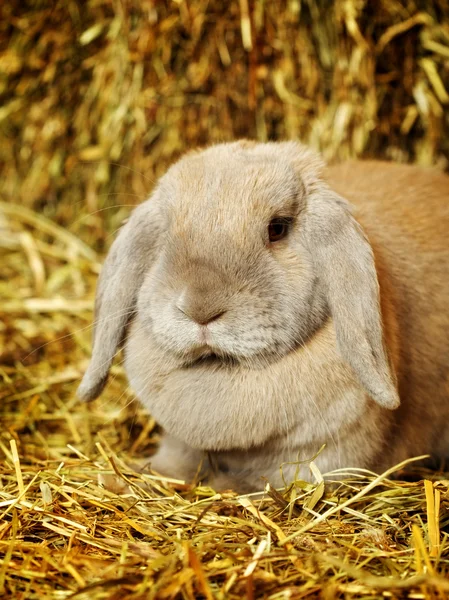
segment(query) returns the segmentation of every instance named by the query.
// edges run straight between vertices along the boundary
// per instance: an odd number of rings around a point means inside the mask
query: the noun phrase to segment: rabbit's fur
[[[149,200],[136,208],[112,245],[100,277],[97,294],[93,356],[78,393],[88,401],[102,392],[115,351],[124,343],[126,373],[138,397],[167,432],[151,466],[168,477],[193,478],[204,455],[210,457],[210,484],[245,491],[261,488],[264,475],[275,485],[281,485],[280,464],[311,458],[326,443],[316,462],[322,472],[345,467],[384,468],[410,456],[426,453],[445,455],[449,449],[449,178],[436,170],[379,162],[355,162],[326,168],[319,156],[297,142],[259,144],[245,140],[189,153],[167,171]],[[288,235],[277,243],[268,241],[268,224],[273,217],[287,219]],[[283,467],[285,479],[295,476],[295,463]]]

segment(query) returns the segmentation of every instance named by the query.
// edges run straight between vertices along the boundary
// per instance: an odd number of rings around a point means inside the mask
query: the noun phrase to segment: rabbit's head
[[[388,408],[398,407],[399,399],[384,343],[378,284],[372,249],[345,200],[332,191],[320,177],[323,164],[320,157],[296,142],[258,144],[244,141],[214,146],[188,154],[168,170],[149,200],[136,208],[111,247],[99,280],[96,303],[96,319],[92,359],[78,392],[83,399],[93,399],[103,390],[113,357],[125,338],[128,321],[137,315],[140,324],[167,356],[187,367],[198,361],[243,365],[251,369],[261,369],[303,344],[331,317],[334,324],[339,351],[368,393],[377,403]]]

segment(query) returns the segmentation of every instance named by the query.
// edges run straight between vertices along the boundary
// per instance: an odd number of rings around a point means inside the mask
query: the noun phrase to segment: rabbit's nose
[[[183,292],[176,303],[176,308],[191,320],[201,325],[206,325],[217,320],[227,312],[227,311],[220,307],[210,296],[201,294],[194,294],[193,297],[189,296]]]
[[[204,326],[212,322],[217,320],[227,312],[223,310],[222,311],[210,309],[206,306],[203,307],[199,306],[191,306],[187,307],[177,304],[177,308],[186,316],[191,320],[199,324]]]

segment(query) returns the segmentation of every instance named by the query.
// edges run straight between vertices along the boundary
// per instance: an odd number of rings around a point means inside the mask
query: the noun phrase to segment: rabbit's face
[[[165,226],[157,259],[145,276],[138,298],[138,319],[145,329],[166,351],[177,354],[186,364],[203,358],[213,361],[236,362],[258,367],[284,354],[299,344],[304,344],[322,314],[323,303],[313,272],[312,260],[298,232],[306,200],[305,186],[291,165],[275,161],[269,164],[258,156],[247,155],[237,152],[229,155],[226,163],[220,163],[212,150],[199,157],[191,155],[173,168],[160,186],[158,208]]]
[[[93,356],[79,389],[79,395],[87,400],[96,397],[104,387],[113,358],[125,338],[130,317],[134,315],[151,343],[164,351],[167,363],[174,360],[180,368],[200,361],[228,366],[236,363],[246,368],[261,367],[285,355],[296,346],[306,345],[312,334],[330,316],[335,329],[338,349],[343,359],[348,362],[369,395],[384,407],[398,407],[399,398],[384,345],[378,281],[371,247],[345,200],[332,191],[320,177],[322,160],[302,145],[292,142],[260,144],[237,142],[215,146],[204,151],[189,154],[172,167],[162,179],[151,199],[137,207],[111,247],[100,277],[97,293]]]

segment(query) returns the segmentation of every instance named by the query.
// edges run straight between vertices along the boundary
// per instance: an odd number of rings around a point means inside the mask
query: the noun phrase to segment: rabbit
[[[312,458],[323,474],[352,466],[377,471],[424,453],[445,457],[449,447],[449,177],[436,169],[374,161],[354,161],[328,166],[319,154],[298,142],[257,142],[242,140],[188,152],[163,175],[149,200],[136,207],[111,246],[98,282],[92,357],[77,394],[86,401],[96,398],[103,391],[114,355],[123,346],[125,373],[134,392],[165,432],[159,449],[151,461],[151,468],[163,475],[189,480],[197,475],[217,490],[231,488],[243,494],[263,489],[263,476],[276,488],[298,477],[298,465]]]

